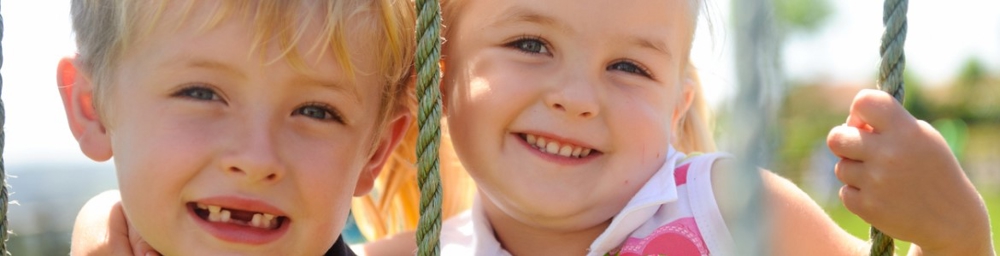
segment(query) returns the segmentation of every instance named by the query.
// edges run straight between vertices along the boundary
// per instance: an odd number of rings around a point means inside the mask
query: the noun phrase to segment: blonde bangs
[[[356,72],[376,72],[384,76],[385,82],[377,86],[384,86],[383,105],[380,122],[396,107],[396,97],[406,97],[405,90],[411,70],[413,56],[415,51],[413,9],[409,0],[392,0],[306,1],[294,0],[272,1],[218,1],[214,2],[191,0],[175,3],[167,1],[87,0],[74,0],[72,4],[73,23],[76,34],[80,66],[93,75],[95,106],[100,110],[104,109],[114,71],[121,58],[136,41],[154,29],[168,8],[179,8],[182,21],[187,21],[194,8],[210,8],[213,15],[199,26],[199,30],[209,30],[228,18],[245,18],[253,22],[254,34],[252,51],[261,51],[277,43],[278,55],[261,61],[266,64],[284,60],[299,72],[323,72],[308,65],[307,56],[322,56],[331,50],[352,81]],[[357,70],[350,57],[350,51],[369,50],[377,60],[377,70]],[[362,49],[349,49],[346,41],[345,28],[348,21],[360,31],[367,32],[352,36],[366,36],[361,40],[370,44],[355,46]],[[316,24],[320,30],[316,40],[307,49],[298,49],[299,43]],[[180,29],[183,22],[176,22],[175,28]]]

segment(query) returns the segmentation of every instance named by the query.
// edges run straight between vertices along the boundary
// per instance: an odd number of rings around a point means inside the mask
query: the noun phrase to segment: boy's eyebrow
[[[307,76],[299,75],[293,80],[294,84],[304,84],[317,85],[321,87],[345,93],[358,103],[361,104],[361,98],[356,87],[347,86],[342,83],[328,81]],[[188,67],[202,68],[222,71],[236,76],[242,79],[247,79],[246,75],[238,69],[221,62],[210,60],[193,60],[188,63]]]
[[[533,10],[517,6],[513,6],[503,11],[499,19],[489,25],[488,27],[498,26],[505,23],[514,23],[521,22],[534,23],[558,28],[565,31],[574,31],[571,27],[564,23],[559,22],[558,20],[552,17],[544,15]]]
[[[294,84],[298,84],[315,85],[324,88],[329,89],[347,94],[355,103],[360,104],[362,103],[362,99],[358,91],[356,86],[348,86],[342,83],[334,82],[330,81],[302,75],[300,75],[293,80]]]
[[[189,67],[210,69],[217,70],[232,74],[244,79],[247,78],[245,74],[239,70],[231,66],[224,63],[219,62],[210,60],[194,60],[187,63]]]

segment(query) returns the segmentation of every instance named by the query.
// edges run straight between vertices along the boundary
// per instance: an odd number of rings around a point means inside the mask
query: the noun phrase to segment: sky
[[[0,69],[3,79],[2,97],[6,110],[6,144],[3,157],[8,167],[41,162],[56,162],[77,163],[89,160],[80,151],[68,128],[54,79],[56,65],[61,57],[72,55],[75,51],[69,20],[69,1],[20,1],[3,1],[2,12],[5,27],[3,41],[3,65]],[[947,81],[967,58],[977,55],[994,74],[1000,66],[1000,0],[956,0],[946,1],[916,0],[909,3],[909,31],[906,43],[907,68],[930,84]],[[834,83],[872,83],[878,60],[878,49],[881,32],[881,1],[861,0],[830,0],[835,12],[817,33],[791,35],[782,54],[786,74],[793,79],[817,79]],[[709,1],[715,32],[710,37],[704,28],[699,31],[692,58],[701,71],[706,94],[713,104],[725,100],[733,91],[731,29],[726,21],[729,5],[723,1]]]

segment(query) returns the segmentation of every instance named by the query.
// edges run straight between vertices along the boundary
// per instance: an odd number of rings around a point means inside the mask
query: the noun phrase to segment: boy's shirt
[[[342,236],[340,236],[333,246],[323,255],[328,256],[357,256],[344,241]]]

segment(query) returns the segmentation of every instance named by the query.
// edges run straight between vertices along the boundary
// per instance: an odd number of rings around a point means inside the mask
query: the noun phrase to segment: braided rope
[[[418,255],[440,255],[439,236],[441,225],[441,207],[442,203],[438,153],[440,139],[441,97],[438,85],[440,84],[440,69],[439,65],[441,45],[440,34],[441,21],[440,6],[438,0],[416,0],[417,15],[416,36],[418,41],[416,55],[417,83],[417,94],[419,101],[418,121],[419,131],[416,152],[418,159],[418,185],[421,189],[420,208],[421,212],[418,224],[416,236],[418,244]]]
[[[0,99],[0,255],[9,255],[6,245],[8,238],[8,223],[7,218],[8,196],[6,177],[3,158],[2,159],[3,150],[5,143],[5,133],[3,127],[5,123],[5,109],[2,99]],[[4,28],[2,15],[0,18],[0,41],[2,41]],[[0,65],[1,67],[3,62],[2,49],[2,45],[0,45]],[[2,77],[0,77],[0,92],[2,92]]]
[[[5,133],[3,129],[5,122],[5,109],[2,99],[0,99],[0,255],[8,255],[6,244],[8,237],[8,223],[7,218],[8,196],[6,177],[3,158],[2,159],[3,150],[5,143]],[[0,15],[0,41],[2,41],[3,35],[3,19]],[[2,49],[2,45],[0,45],[0,65],[1,67],[3,62]],[[0,92],[2,92],[2,77],[0,77]]]
[[[883,8],[883,18],[884,32],[882,36],[880,50],[881,58],[877,84],[880,89],[889,93],[901,104],[904,96],[903,71],[905,67],[904,44],[907,31],[907,19],[906,14],[908,7],[908,0],[885,0]],[[870,255],[877,256],[890,256],[894,254],[894,240],[873,226],[870,230],[870,237],[872,244]]]

